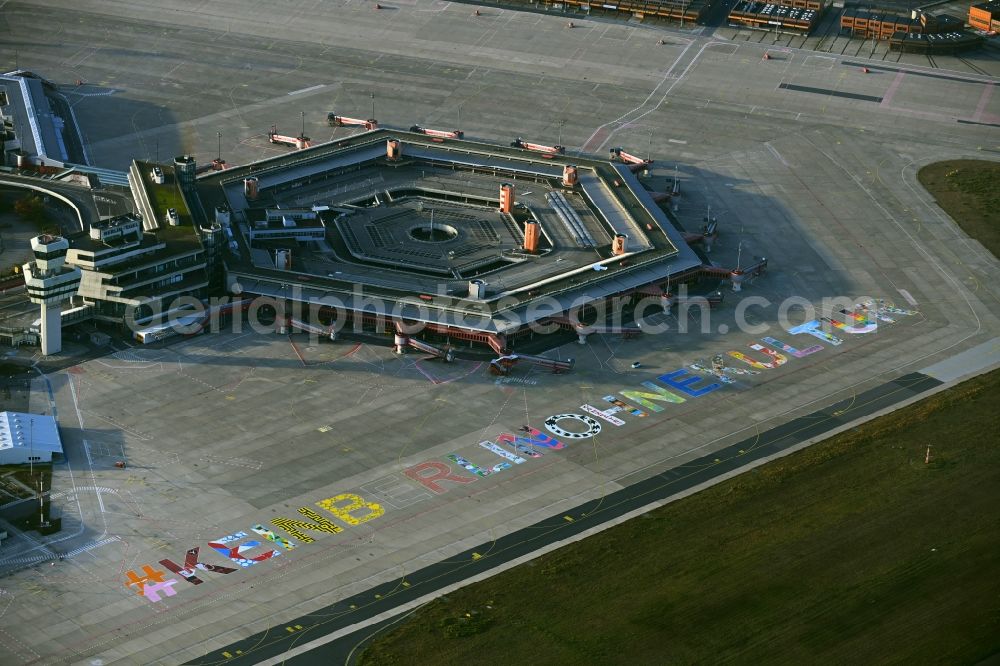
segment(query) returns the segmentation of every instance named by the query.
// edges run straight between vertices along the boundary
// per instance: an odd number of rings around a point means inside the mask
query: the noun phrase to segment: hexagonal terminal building
[[[228,239],[227,276],[234,293],[273,300],[276,305],[307,310],[315,326],[352,325],[354,329],[409,340],[401,330],[418,326],[426,341],[488,346],[500,354],[548,331],[586,332],[607,329],[599,312],[611,310],[617,298],[634,307],[661,307],[670,285],[696,278],[703,263],[626,164],[553,150],[544,152],[483,142],[380,129],[260,162],[198,177],[196,211],[216,211],[216,222],[224,226]],[[583,327],[576,314],[589,322]]]
[[[31,245],[35,260],[23,265],[23,271],[27,292],[31,302],[41,305],[41,349],[44,356],[61,352],[61,304],[75,296],[81,280],[81,272],[79,268],[64,265],[69,245],[67,240],[59,236],[44,234],[31,239]]]

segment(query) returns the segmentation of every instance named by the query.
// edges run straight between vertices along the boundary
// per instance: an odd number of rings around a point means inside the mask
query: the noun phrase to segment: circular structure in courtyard
[[[445,242],[453,240],[458,237],[458,230],[450,225],[440,224],[428,224],[416,225],[408,230],[409,236],[417,241],[435,243]]]

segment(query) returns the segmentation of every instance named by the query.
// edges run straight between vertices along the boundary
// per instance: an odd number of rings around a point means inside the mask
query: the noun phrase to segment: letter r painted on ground
[[[460,484],[474,483],[476,477],[452,474],[452,468],[447,464],[436,461],[426,461],[404,470],[403,474],[409,478],[421,484],[433,492],[439,494],[447,492],[449,488],[439,485],[438,481],[447,481]]]
[[[692,374],[687,370],[682,368],[659,376],[656,379],[670,387],[674,388],[691,397],[699,397],[722,388],[722,384],[718,383],[713,383],[698,388],[694,388],[690,385],[703,381],[708,381],[702,377]]]

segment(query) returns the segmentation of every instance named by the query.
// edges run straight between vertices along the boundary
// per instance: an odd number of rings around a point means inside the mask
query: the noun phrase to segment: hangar
[[[56,421],[52,416],[37,414],[4,411],[0,413],[0,465],[58,462],[63,459],[63,451]]]

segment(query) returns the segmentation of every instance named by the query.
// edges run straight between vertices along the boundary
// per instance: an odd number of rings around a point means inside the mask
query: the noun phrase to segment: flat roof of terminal
[[[512,147],[467,140],[435,141],[424,135],[393,129],[379,129],[229,170],[202,174],[196,181],[203,210],[224,206],[233,210],[234,251],[227,256],[230,275],[239,281],[244,291],[312,300],[330,297],[349,304],[357,284],[363,284],[367,295],[394,300],[422,293],[434,295],[426,304],[433,322],[453,317],[459,312],[481,320],[484,310],[494,319],[480,330],[503,329],[503,311],[523,310],[531,301],[546,295],[560,300],[595,299],[635,288],[699,266],[701,261],[628,167],[585,155],[547,156]],[[476,186],[477,178],[491,179],[494,185],[508,178],[515,183],[519,201],[535,197],[541,209],[544,192],[562,189],[546,186],[561,179],[564,164],[576,164],[580,178],[573,200],[588,200],[588,209],[605,223],[609,231],[626,233],[636,244],[625,257],[610,257],[608,237],[602,254],[594,250],[583,262],[559,265],[553,274],[556,257],[539,257],[517,270],[505,270],[484,278],[493,286],[488,302],[469,300],[465,278],[444,282],[438,278],[348,261],[318,259],[304,271],[288,271],[253,265],[248,241],[238,232],[242,211],[249,207],[244,194],[244,178],[257,177],[259,201],[284,201],[286,205],[303,206],[319,202],[342,214],[345,201],[357,201],[399,185],[393,173],[402,167],[385,164],[387,138],[399,138],[403,143],[403,157],[425,164],[429,179],[437,178],[451,189],[453,180],[465,180],[469,197],[488,196],[495,206],[499,188]],[[312,190],[325,188],[337,196],[314,199]],[[502,296],[508,297],[502,309],[493,302]],[[378,163],[383,175],[367,170]],[[560,224],[550,220],[548,227],[556,231]],[[446,177],[431,171],[437,166]]]
[[[70,109],[63,99],[59,104],[60,109],[53,109],[54,99],[50,99],[45,87],[50,84],[28,72],[19,71],[0,74],[0,84],[6,92],[9,104],[2,108],[3,113],[15,118],[15,132],[21,141],[22,151],[58,162],[86,163],[82,142],[77,138],[70,136],[68,141],[65,133],[76,134],[76,126]],[[52,87],[52,94],[59,95]]]

